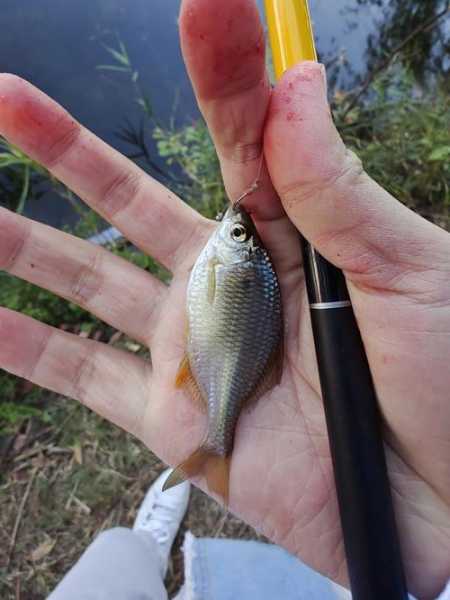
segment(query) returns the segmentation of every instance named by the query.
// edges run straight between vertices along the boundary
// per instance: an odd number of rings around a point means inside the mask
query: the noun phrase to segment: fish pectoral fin
[[[176,468],[171,473],[165,482],[162,489],[164,491],[179,484],[188,479],[201,475],[205,477],[208,488],[208,490],[221,497],[226,507],[228,505],[229,489],[230,464],[231,460],[229,456],[225,456],[217,455],[202,446]]]
[[[209,303],[212,304],[214,303],[216,292],[216,268],[219,263],[217,259],[213,258],[208,261],[208,295],[207,293]]]
[[[192,377],[189,360],[187,355],[184,355],[180,363],[176,377],[175,381],[175,385],[177,388],[184,387],[189,378]]]
[[[280,384],[283,370],[284,354],[284,347],[283,340],[281,340],[278,346],[274,350],[271,355],[261,378],[247,399],[245,405],[248,407],[255,403],[259,399],[275,387]]]
[[[188,356],[185,354],[180,364],[175,381],[175,387],[185,389],[190,397],[203,413],[207,413],[207,401],[201,391],[192,373]]]

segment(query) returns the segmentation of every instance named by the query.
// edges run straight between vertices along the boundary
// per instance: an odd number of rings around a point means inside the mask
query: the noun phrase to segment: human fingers
[[[414,292],[419,288],[424,292],[424,272],[446,270],[450,256],[448,234],[415,214],[395,199],[365,173],[359,160],[344,145],[333,123],[327,99],[325,71],[322,65],[305,61],[286,73],[273,92],[265,133],[265,152],[271,177],[289,217],[305,237],[328,259],[346,272],[346,276],[354,283],[365,286]],[[406,277],[413,272],[414,278]],[[417,272],[423,275],[417,279]]]
[[[207,221],[163,186],[146,174],[133,163],[98,138],[78,123],[59,105],[29,83],[13,75],[0,73],[0,134],[44,166],[107,220],[116,226],[133,243],[170,269],[174,269],[178,262],[186,257],[186,245],[202,231]]]
[[[0,268],[10,273],[55,293],[79,305],[113,326],[136,339],[149,343],[159,305],[166,292],[166,286],[157,279],[141,269],[101,248],[63,232],[25,218],[0,208]]]
[[[148,402],[150,381],[150,369],[145,361],[131,354],[91,340],[87,340],[40,323],[31,318],[4,308],[0,308],[0,368],[61,394],[69,396],[81,402],[99,414],[138,437],[143,437],[142,425]]]
[[[199,106],[204,116],[218,152],[225,185],[230,199],[235,201],[254,181],[258,174],[262,151],[263,128],[270,97],[270,86],[265,67],[265,38],[256,3],[252,0],[183,0],[180,15],[180,32],[183,55],[196,95]],[[245,205],[257,218],[272,219],[280,217],[283,212],[264,166],[261,175],[261,181],[258,191],[245,200]]]

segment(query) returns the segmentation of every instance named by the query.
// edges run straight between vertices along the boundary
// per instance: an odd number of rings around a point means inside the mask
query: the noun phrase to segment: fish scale
[[[217,287],[224,291],[212,304],[208,302],[207,271],[209,267],[208,252],[205,260],[199,263],[191,282],[188,302],[195,306],[201,306],[203,310],[194,310],[189,321],[189,334],[188,355],[192,357],[191,367],[198,383],[208,400],[208,433],[206,445],[220,454],[227,455],[231,449],[235,424],[241,408],[261,377],[273,349],[273,315],[279,314],[280,304],[278,282],[266,251],[258,248],[251,262],[229,268],[217,265]],[[218,339],[221,352],[213,352],[216,348]]]
[[[190,377],[207,407],[207,430],[203,444],[195,453],[176,469],[166,488],[206,468],[206,478],[214,490],[224,495],[227,488],[220,479],[228,476],[223,460],[231,455],[236,425],[242,407],[254,396],[264,376],[267,389],[275,384],[267,375],[276,364],[282,349],[282,312],[280,288],[270,256],[261,241],[250,217],[242,208],[231,207],[203,249],[192,270],[188,286],[187,303],[188,334],[185,365],[189,366],[188,381]],[[221,473],[212,473],[212,466]]]

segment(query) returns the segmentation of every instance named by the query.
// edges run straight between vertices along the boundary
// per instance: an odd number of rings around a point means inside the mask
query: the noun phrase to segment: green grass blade
[[[109,46],[105,45],[103,46],[115,60],[122,65],[126,67],[130,68],[130,61],[125,49],[123,45],[120,43],[121,47],[121,51],[119,51]]]
[[[127,73],[131,70],[127,67],[123,67],[114,65],[110,65],[104,64],[106,65],[97,65],[96,68],[98,70],[104,70],[120,72],[127,72]]]
[[[30,184],[30,169],[29,165],[25,165],[24,172],[24,181],[22,190],[18,205],[16,211],[18,214],[22,214],[25,206],[26,201],[28,196]]]

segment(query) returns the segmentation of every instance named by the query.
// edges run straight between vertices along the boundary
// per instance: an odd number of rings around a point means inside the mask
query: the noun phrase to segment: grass
[[[51,395],[47,397],[52,426],[46,426],[32,417],[13,438],[12,445],[2,468],[2,482],[0,486],[0,531],[5,532],[0,547],[0,597],[5,600],[40,600],[46,598],[65,572],[71,567],[95,536],[106,529],[117,526],[131,526],[143,496],[150,484],[164,468],[163,464],[139,442],[106,422],[75,402]],[[246,539],[258,539],[256,533],[247,525],[223,511],[219,505],[198,490],[193,490],[188,512],[174,546],[166,581],[169,594],[174,595],[182,582],[182,560],[181,545],[184,532],[188,529],[196,536],[227,537]]]
[[[357,107],[343,118],[341,110],[346,104],[338,102],[335,114],[339,128],[347,145],[353,149],[361,159],[368,173],[399,200],[425,217],[446,228],[450,225],[450,144],[448,134],[450,127],[450,101],[444,82],[436,84],[432,91],[419,93],[412,80],[405,72],[400,78],[385,74],[376,81],[372,89],[372,102]]]

